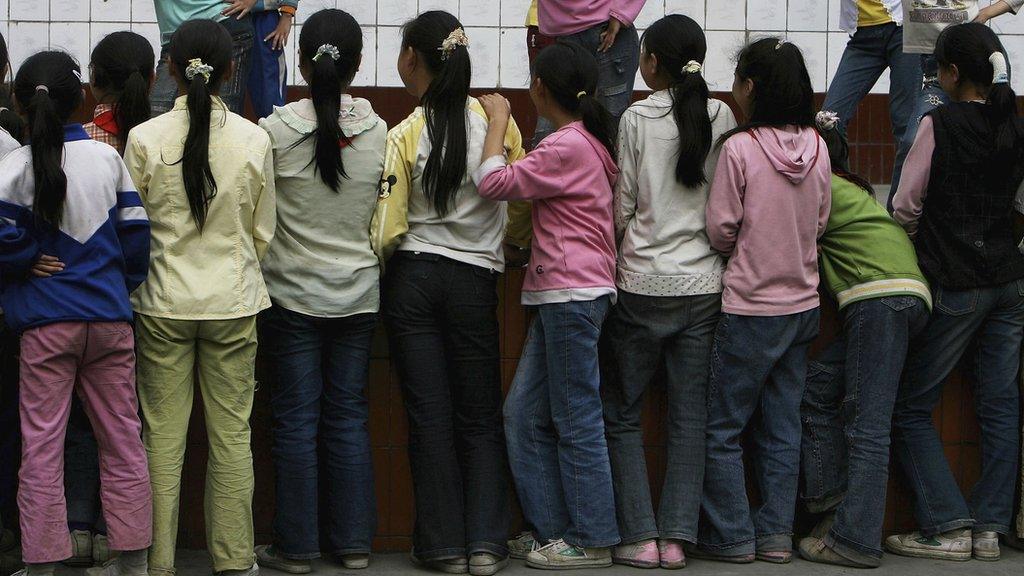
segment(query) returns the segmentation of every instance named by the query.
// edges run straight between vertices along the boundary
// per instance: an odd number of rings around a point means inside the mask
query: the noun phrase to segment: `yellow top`
[[[539,24],[538,17],[537,12],[538,14],[537,0],[531,0],[527,15],[526,26],[538,26]]]
[[[865,27],[886,24],[894,21],[883,4],[882,0],[857,0],[858,10],[858,27]]]
[[[451,210],[442,217],[422,191],[422,174],[431,148],[422,107],[417,107],[408,118],[389,131],[386,146],[383,176],[376,210],[371,223],[371,245],[383,263],[397,250],[414,251],[436,254],[465,263],[491,269],[499,272],[504,271],[503,238],[522,248],[528,245],[531,232],[529,204],[492,201],[479,196],[472,178],[480,163],[488,122],[484,110],[475,98],[467,98],[467,170]],[[513,162],[525,156],[518,127],[513,120],[506,131],[505,145],[508,161]]]
[[[217,186],[216,193],[209,202],[204,228],[200,231],[192,216],[182,177],[181,156],[189,125],[186,97],[181,95],[175,102],[173,109],[134,128],[129,135],[126,147],[125,161],[151,221],[151,252],[148,279],[132,295],[133,310],[144,315],[179,320],[224,320],[252,316],[271,305],[259,264],[266,251],[276,229],[275,184],[273,154],[270,138],[263,129],[228,110],[221,99],[214,98],[211,120],[209,151],[211,169]]]

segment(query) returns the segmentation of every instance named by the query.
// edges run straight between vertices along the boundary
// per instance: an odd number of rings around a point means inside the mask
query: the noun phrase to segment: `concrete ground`
[[[949,562],[904,558],[887,554],[881,568],[868,571],[810,563],[798,559],[788,565],[773,565],[760,562],[739,566],[693,559],[683,571],[674,571],[681,576],[844,576],[856,574],[867,576],[1012,576],[1021,576],[1024,572],[1024,553],[1003,547],[1003,560],[996,562],[971,561],[967,562]],[[317,562],[312,576],[333,576],[348,575],[427,576],[434,573],[412,566],[405,554],[378,554],[373,556],[369,569],[352,571],[333,564]],[[210,566],[205,551],[179,551],[177,567],[177,576],[210,576]],[[616,566],[607,569],[564,571],[573,576],[642,576],[646,574],[669,574],[669,571],[652,571]],[[517,561],[513,561],[513,565],[499,573],[503,576],[541,576],[552,573],[527,568]],[[58,570],[58,576],[84,576],[84,570],[66,569]],[[262,576],[285,576],[284,573],[264,568]]]

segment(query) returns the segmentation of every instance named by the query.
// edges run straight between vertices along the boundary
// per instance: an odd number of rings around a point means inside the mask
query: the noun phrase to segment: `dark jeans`
[[[608,547],[620,541],[616,520],[613,487],[602,413],[598,346],[602,325],[610,307],[610,297],[606,296],[594,300],[538,305],[506,404],[504,412],[509,457],[521,506],[525,517],[541,540],[563,539],[569,544],[586,547]]]
[[[245,90],[250,73],[251,51],[254,41],[254,32],[251,19],[247,17],[240,21],[233,18],[224,19],[221,23],[231,33],[233,42],[232,55],[233,75],[221,85],[220,95],[228,109],[237,114],[243,113]],[[156,116],[171,110],[178,95],[178,89],[175,80],[171,77],[167,62],[168,46],[163,46],[156,70],[156,77],[150,96],[152,115]]]
[[[955,529],[973,526],[975,531],[994,531],[1005,534],[1009,531],[1018,469],[1020,430],[1018,374],[1024,323],[1024,283],[1024,279],[993,287],[962,290],[933,287],[935,307],[926,330],[912,342],[895,407],[893,425],[896,454],[915,495],[915,515],[923,535],[929,536]],[[944,382],[954,367],[969,349],[973,349],[974,391],[975,410],[980,429],[981,473],[969,499],[965,500],[946,460],[941,439],[933,423],[932,414],[941,397]]]
[[[908,152],[914,143],[920,122],[924,115],[941,105],[949,102],[949,97],[942,89],[938,80],[938,63],[933,55],[915,55],[920,59],[921,79],[921,86],[913,106],[913,110],[900,148]],[[892,203],[898,187],[898,179],[892,187],[887,203],[887,208],[890,213],[894,210]]]
[[[18,526],[16,497],[18,484],[18,472],[20,467],[21,445],[18,391],[19,373],[18,356],[20,347],[18,336],[8,328],[0,313],[0,529],[6,528],[16,530]]]
[[[894,140],[898,145],[891,182],[893,191],[897,188],[904,161],[913,142],[913,136],[906,138],[908,127],[911,123],[921,88],[921,60],[919,55],[903,53],[903,27],[892,23],[875,26],[861,27],[850,38],[845,48],[835,76],[826,96],[822,109],[836,112],[840,118],[840,130],[845,133],[847,125],[855,114],[860,103],[886,69],[890,70],[889,106]],[[913,121],[915,132],[917,121]]]
[[[835,522],[825,539],[827,544],[846,557],[871,564],[882,556],[881,541],[886,498],[892,413],[909,341],[923,329],[929,318],[927,305],[922,299],[912,296],[890,296],[854,302],[842,310],[843,332],[809,366],[801,413],[803,423],[802,468],[804,479],[803,496],[811,512],[823,512],[835,509]]]
[[[87,529],[105,534],[105,528],[99,496],[100,480],[97,442],[87,415],[77,394],[72,396],[72,407],[66,432],[64,457],[65,461],[64,485],[67,508],[67,520],[72,529]]]
[[[599,52],[600,36],[607,24],[602,24],[574,34],[557,38],[559,40],[575,42],[594,54],[597,59],[599,67],[597,98],[604,105],[611,115],[616,129],[619,119],[631,102],[636,75],[639,65],[639,36],[635,27],[622,28],[616,37],[615,41],[607,52]],[[551,122],[539,116],[533,139],[533,148],[555,130]]]
[[[272,453],[275,470],[276,503],[273,527],[275,548],[285,557],[296,559],[314,558],[320,556],[319,515],[325,516],[326,542],[333,554],[369,553],[376,526],[376,503],[368,424],[369,409],[366,395],[370,352],[378,315],[369,313],[337,318],[311,317],[275,305],[260,317],[260,343],[274,363],[275,377],[271,393],[274,439]],[[325,486],[323,507],[319,507],[320,486]],[[323,458],[322,485],[318,456],[318,446]]]
[[[398,252],[389,262],[384,284],[384,317],[409,419],[409,453],[416,508],[414,550],[421,560],[456,558],[479,551],[507,556],[506,540],[510,524],[508,467],[501,418],[502,393],[500,376],[496,286],[498,272],[426,253]]]
[[[818,333],[819,309],[784,316],[760,317],[723,314],[715,333],[708,393],[708,413],[705,474],[699,544],[713,553],[724,555],[744,555],[762,551],[791,551],[792,526],[798,487],[801,436],[800,407],[806,377],[808,347]],[[750,421],[758,412],[760,417],[751,431],[751,442],[754,448],[754,476],[760,489],[762,504],[755,510],[751,510],[747,499],[740,437]]]
[[[696,542],[705,457],[706,394],[711,346],[721,307],[721,294],[674,297],[650,297],[620,291],[618,301],[605,324],[602,354],[602,380],[605,424],[615,495],[616,510],[622,541],[626,543],[658,538]],[[645,393],[661,366],[664,370],[667,395],[667,465],[656,522],[652,504],[643,445],[642,411]]]

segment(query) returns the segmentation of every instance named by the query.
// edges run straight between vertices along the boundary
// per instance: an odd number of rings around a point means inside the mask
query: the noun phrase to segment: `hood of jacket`
[[[751,131],[752,136],[762,149],[775,169],[794,184],[799,184],[804,180],[816,163],[820,154],[828,153],[816,130],[812,128],[791,126],[784,128],[756,128]]]

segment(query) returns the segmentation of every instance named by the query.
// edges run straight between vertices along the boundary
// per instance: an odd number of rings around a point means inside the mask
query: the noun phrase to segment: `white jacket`
[[[679,134],[672,112],[672,99],[668,90],[662,90],[631,106],[621,118],[619,134],[619,166],[621,173],[616,183],[614,206],[616,233],[619,243],[617,286],[626,292],[650,296],[682,296],[718,293],[722,291],[723,259],[710,245],[705,228],[705,206],[718,155],[713,143],[724,133],[736,126],[735,116],[725,103],[711,98],[708,103],[708,113],[712,121],[712,149],[704,165],[708,183],[698,188],[687,188],[676,180],[675,171],[678,155]]]

